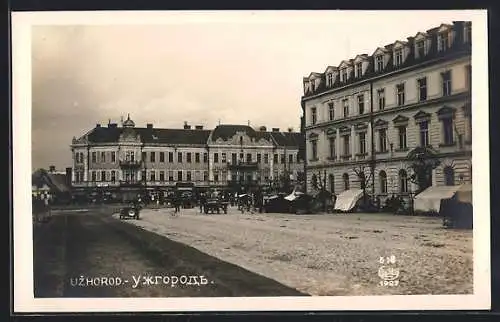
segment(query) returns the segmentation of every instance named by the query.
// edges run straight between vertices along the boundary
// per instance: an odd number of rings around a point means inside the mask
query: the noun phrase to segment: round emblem
[[[378,271],[378,274],[380,278],[386,281],[392,281],[398,278],[399,276],[399,269],[390,267],[381,266]]]

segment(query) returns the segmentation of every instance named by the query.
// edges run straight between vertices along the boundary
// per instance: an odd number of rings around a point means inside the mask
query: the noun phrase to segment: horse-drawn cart
[[[205,214],[213,213],[211,214],[217,213],[219,214],[222,210],[227,215],[228,203],[219,199],[212,198],[207,200],[204,206],[204,210]]]

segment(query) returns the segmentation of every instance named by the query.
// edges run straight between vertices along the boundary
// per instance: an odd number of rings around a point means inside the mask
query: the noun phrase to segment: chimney
[[[289,127],[288,130],[289,133],[293,132],[293,128],[291,127]]]
[[[278,132],[281,130],[278,128],[272,128],[272,131],[274,132]]]
[[[111,123],[107,126],[110,128],[116,128],[117,127],[117,123]]]
[[[98,122],[96,125],[96,128],[100,128],[101,126],[100,122],[99,124]]]
[[[201,125],[196,125],[195,128],[197,130],[203,130],[203,126]]]
[[[66,170],[66,185],[69,187],[73,186],[72,185],[72,169],[71,167],[67,167]]]
[[[266,132],[267,130],[266,126],[260,126],[259,130],[262,132]]]
[[[148,123],[147,126],[148,129],[152,129],[153,128],[153,124],[152,123]]]
[[[56,169],[54,165],[50,165],[49,168],[49,172],[53,173],[53,171],[54,173]]]
[[[184,127],[182,128],[187,129],[191,129],[191,126],[187,124],[189,123],[186,121],[184,123]]]

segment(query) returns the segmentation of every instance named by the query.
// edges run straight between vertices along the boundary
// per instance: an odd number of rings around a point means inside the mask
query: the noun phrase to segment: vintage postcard
[[[127,312],[389,310],[461,310],[490,308],[490,241],[487,11],[219,11],[133,12],[12,12],[14,200],[14,308],[16,312]]]

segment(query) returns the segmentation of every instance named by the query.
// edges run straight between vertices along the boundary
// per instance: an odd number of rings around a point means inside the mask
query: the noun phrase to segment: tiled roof
[[[193,144],[202,145],[207,143],[207,140],[210,134],[210,130],[184,129],[166,129],[144,128],[133,128],[134,132],[140,135],[141,141],[145,143],[183,144]],[[109,127],[97,127],[87,135],[90,143],[109,143],[118,142],[120,136],[124,129],[120,127],[111,128]]]
[[[32,174],[32,184],[38,187],[42,187],[45,184],[53,190],[60,192],[67,192],[70,190],[66,184],[66,174],[59,174],[51,173],[44,169],[39,169]]]
[[[245,125],[219,125],[213,130],[211,138],[214,142],[215,141],[219,138],[223,138],[221,139],[225,140],[233,136],[238,132],[244,132],[250,137],[257,137],[256,132],[252,127]]]
[[[304,139],[303,135],[301,133],[295,132],[268,132],[274,139],[278,146],[301,146]]]

